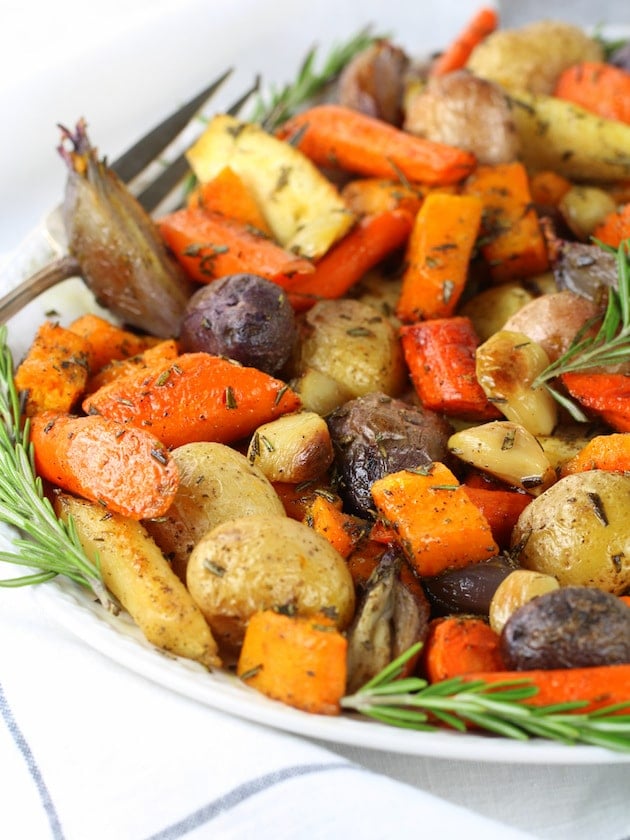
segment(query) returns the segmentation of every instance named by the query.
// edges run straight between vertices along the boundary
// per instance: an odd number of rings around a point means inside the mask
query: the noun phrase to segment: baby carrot
[[[630,124],[630,72],[624,69],[602,61],[583,61],[569,67],[560,74],[555,87],[554,96],[571,102],[605,118],[615,120]]]
[[[471,153],[404,132],[383,121],[339,105],[329,104],[316,106],[289,119],[278,132],[283,139],[295,138],[298,148],[317,165],[338,167],[349,172],[384,178],[403,178],[410,182],[420,182],[429,185],[444,185],[459,182],[473,171],[476,161]]]
[[[412,217],[404,211],[390,210],[362,218],[355,227],[326,254],[318,261],[312,274],[294,278],[287,295],[295,311],[303,311],[320,299],[332,299],[340,297],[362,278],[367,271],[383,260],[386,256],[404,245],[412,226]]]
[[[104,514],[109,511],[137,520],[163,515],[172,503],[180,480],[177,466],[161,442],[147,431],[124,426],[117,422],[101,416],[75,416],[48,411],[31,418],[30,439],[33,446],[36,471],[44,479],[72,494],[102,505]]]
[[[610,246],[617,248],[621,245],[622,241],[627,239],[630,240],[630,203],[626,203],[617,210],[607,215],[602,221],[593,231],[593,237]]]
[[[448,317],[453,314],[466,285],[470,260],[481,224],[482,202],[478,197],[435,192],[428,195],[416,217],[408,243],[400,297],[397,304],[396,315],[405,324],[423,319]]]
[[[197,441],[234,442],[252,433],[260,425],[300,407],[299,397],[282,381],[254,368],[245,367],[225,358],[203,353],[188,353],[109,383],[84,400],[82,409],[89,414],[101,414],[121,423],[149,430],[169,448]]]
[[[346,513],[341,509],[341,505],[336,503],[321,495],[316,495],[306,514],[306,521],[309,526],[326,538],[337,551],[345,558],[349,556],[356,545],[365,533],[365,523],[356,517]]]
[[[498,27],[499,21],[498,14],[494,9],[482,6],[466,24],[464,28],[433,63],[429,71],[431,76],[437,76],[452,72],[465,66],[474,48],[480,43]]]
[[[84,338],[88,345],[88,362],[90,374],[94,374],[105,365],[113,361],[125,359],[140,353],[160,340],[152,336],[138,335],[122,328],[93,313],[86,313],[69,324],[68,330]]]
[[[207,211],[213,211],[246,224],[268,236],[273,235],[254,197],[238,174],[227,165],[210,180],[197,186],[190,194],[187,202],[188,206],[200,207]]]
[[[505,667],[500,651],[500,637],[485,620],[479,617],[467,616],[450,616],[433,620],[429,626],[429,632],[423,648],[421,658],[422,668],[427,679],[431,683],[460,676],[475,671],[503,671]]]
[[[616,373],[603,373],[586,371],[563,374],[561,378],[563,384],[571,396],[583,406],[599,415],[614,429],[619,432],[630,432],[630,378],[624,374]]]
[[[175,211],[159,220],[158,224],[161,234],[176,258],[191,278],[201,283],[208,283],[215,279],[226,275],[251,272],[289,289],[295,275],[310,274],[314,269],[309,261],[286,251],[265,236],[242,223],[211,211],[206,211],[198,207],[190,207]]]

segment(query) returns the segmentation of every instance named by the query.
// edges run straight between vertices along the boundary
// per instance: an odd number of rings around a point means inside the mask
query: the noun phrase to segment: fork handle
[[[74,257],[66,255],[50,263],[29,277],[0,299],[0,323],[4,323],[43,292],[63,281],[81,274],[79,263]]]

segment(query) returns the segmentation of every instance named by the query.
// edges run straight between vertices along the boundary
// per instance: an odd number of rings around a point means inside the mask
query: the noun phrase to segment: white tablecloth
[[[12,840],[143,840],[147,838],[376,838],[405,837],[434,832],[444,838],[466,836],[502,840],[520,836],[573,840],[619,840],[630,836],[630,764],[540,766],[424,758],[315,741],[286,734],[226,715],[161,687],[110,661],[52,620],[32,590],[0,590],[0,837]],[[445,0],[438,6],[408,2],[387,5],[375,0],[342,3],[239,0],[142,0],[111,0],[102,9],[69,0],[4,3],[0,48],[2,203],[0,253],[10,251],[60,198],[65,172],[53,149],[58,141],[57,122],[71,125],[83,114],[100,149],[113,157],[224,66],[239,63],[231,91],[265,65],[271,78],[286,79],[312,42],[343,38],[368,21],[400,35],[399,40],[416,54],[447,41],[478,2]],[[620,14],[628,15],[625,1],[609,5]],[[600,3],[593,23],[604,19]]]

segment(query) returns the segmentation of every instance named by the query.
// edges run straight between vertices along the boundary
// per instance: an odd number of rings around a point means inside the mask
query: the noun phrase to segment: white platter
[[[211,707],[245,719],[288,732],[332,742],[409,755],[468,761],[500,762],[514,764],[594,765],[599,764],[630,763],[630,755],[620,755],[595,747],[562,745],[540,740],[518,742],[505,739],[440,731],[432,733],[407,731],[348,716],[334,718],[306,714],[265,698],[226,672],[209,673],[195,663],[167,656],[147,643],[127,616],[111,617],[83,591],[69,582],[60,579],[52,583],[32,588],[33,598],[60,624],[95,649],[120,665],[166,688]],[[88,309],[96,309],[92,297],[80,281],[72,279],[47,293],[20,313],[9,325],[11,345],[17,361],[26,348],[37,326],[49,311],[56,311],[62,324]],[[54,256],[56,248],[42,226],[34,231],[2,271],[0,294],[5,292],[24,276]]]

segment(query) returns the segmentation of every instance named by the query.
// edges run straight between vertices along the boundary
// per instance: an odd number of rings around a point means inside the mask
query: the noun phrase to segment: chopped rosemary
[[[29,421],[23,417],[21,401],[14,384],[14,365],[12,355],[7,343],[7,327],[3,325],[0,330],[0,520],[22,534],[13,540],[13,551],[0,550],[0,561],[36,570],[31,574],[0,580],[0,587],[14,587],[43,582],[61,574],[92,590],[98,600],[108,609],[115,612],[117,608],[107,592],[102,580],[98,563],[89,559],[83,549],[71,520],[66,523],[57,518],[51,503],[44,493],[41,479],[35,473],[32,446],[29,441]]]
[[[467,731],[469,724],[495,734],[523,741],[535,736],[571,745],[580,743],[598,746],[620,752],[630,752],[630,703],[611,705],[592,712],[581,711],[588,703],[579,701],[542,706],[527,705],[527,701],[539,691],[527,678],[527,672],[523,672],[523,679],[489,683],[480,680],[467,682],[458,677],[431,684],[418,677],[400,678],[404,664],[419,651],[422,643],[416,643],[353,694],[341,699],[342,709],[353,711],[390,725],[416,730],[435,731],[441,723],[461,732]]]
[[[630,360],[630,240],[625,240],[616,251],[618,274],[618,288],[609,287],[607,307],[597,332],[593,335],[588,334],[594,325],[591,320],[579,331],[566,352],[544,369],[535,379],[532,384],[533,389],[544,386],[560,404],[564,406],[576,420],[585,421],[586,417],[572,401],[552,387],[549,382],[567,373],[614,365]],[[606,250],[615,252],[611,247],[600,245]]]

